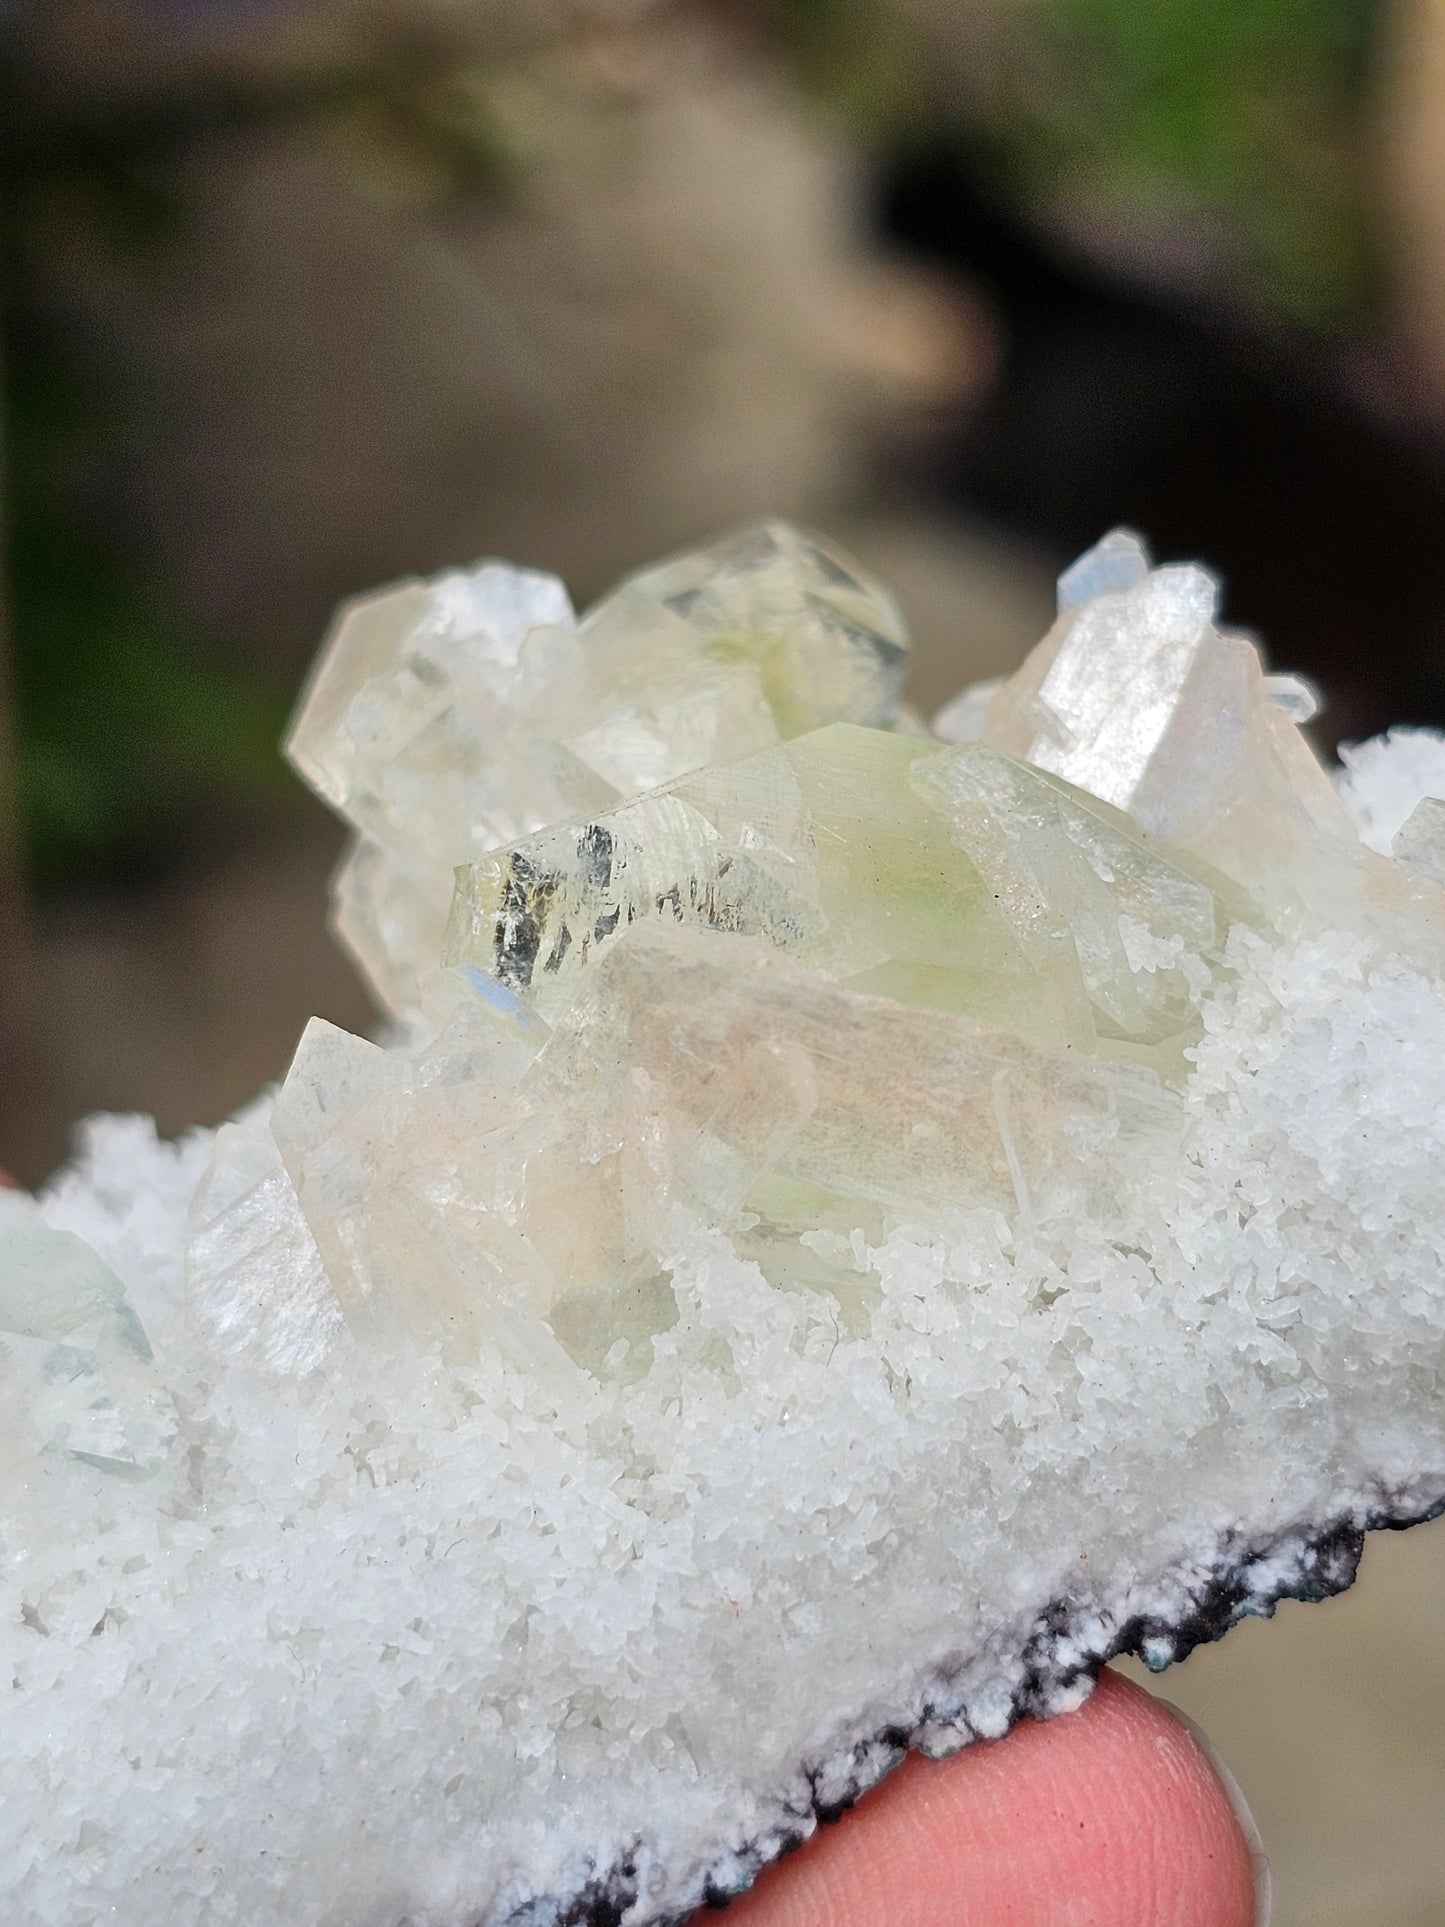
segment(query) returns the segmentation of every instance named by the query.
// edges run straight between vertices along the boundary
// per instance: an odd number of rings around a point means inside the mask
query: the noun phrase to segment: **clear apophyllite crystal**
[[[1147,1050],[1176,1043],[1191,1024],[1189,971],[1208,973],[1229,913],[1246,914],[1244,895],[1188,857],[1167,855],[1119,811],[981,744],[948,747],[901,735],[837,724],[746,759],[687,777],[609,812],[539,834],[459,871],[446,956],[491,972],[543,1010],[569,998],[574,977],[639,921],[677,923],[761,937],[855,988],[1024,1030],[1087,1050]]]
[[[208,1224],[214,1239],[283,1182],[327,1290],[254,1327],[260,1354],[305,1357],[339,1320],[370,1344],[442,1333],[452,1354],[482,1345],[566,1377],[578,1338],[594,1368],[615,1339],[651,1331],[672,1209],[701,1212],[779,1276],[819,1278],[802,1241],[822,1224],[871,1228],[987,1203],[1038,1225],[1123,1212],[1147,1141],[1173,1145],[1163,1093],[1186,1082],[1211,988],[1229,981],[1229,931],[1272,932],[1305,902],[1337,897],[1366,856],[1293,718],[1308,710],[1291,680],[1265,677],[1253,646],[1214,627],[1217,587],[1201,569],[1151,569],[1136,537],[1111,535],[1061,579],[1059,623],[1013,678],[952,709],[954,744],[881,727],[897,717],[902,630],[885,597],[817,544],[774,525],[635,575],[569,629],[552,586],[496,567],[358,606],[324,659],[292,737],[364,833],[342,877],[341,920],[358,919],[405,1009],[423,974],[437,1035],[412,1059],[317,1023],[310,1026],[269,1122],[277,1164]],[[499,844],[459,867],[443,949],[435,850]],[[521,810],[548,826],[500,843]],[[239,1139],[217,1170],[249,1169]]]
[[[907,650],[902,620],[888,594],[822,542],[771,522],[629,578],[576,623],[564,587],[554,578],[493,563],[394,589],[344,610],[320,660],[288,742],[296,767],[359,833],[336,886],[336,926],[386,1005],[400,1015],[421,1010],[440,949],[454,866],[537,827],[637,795],[690,769],[725,760],[838,719],[887,726],[896,716]]]
[[[1138,539],[1117,531],[1060,578],[1060,619],[1019,670],[994,693],[982,721],[983,740],[1128,812],[1141,829],[1202,857],[1248,885],[1283,915],[1307,892],[1330,889],[1323,853],[1332,844],[1336,870],[1350,866],[1358,842],[1322,768],[1297,725],[1310,714],[1307,687],[1294,679],[1268,679],[1252,642],[1217,628],[1218,583],[1204,569],[1188,565],[1150,569]]]
[[[163,1460],[175,1433],[175,1414],[155,1366],[150,1343],[120,1280],[79,1237],[47,1224],[32,1198],[0,1189],[0,1388],[3,1392],[0,1440],[4,1448],[6,1482],[23,1475],[23,1465],[41,1450],[60,1451],[98,1467],[129,1476],[144,1476]]]
[[[1337,795],[1301,734],[1314,694],[1214,624],[1215,587],[1201,569],[1153,569],[1138,538],[1118,531],[1064,574],[1058,623],[1015,675],[956,698],[928,734],[897,705],[903,633],[889,599],[823,545],[774,524],[632,577],[577,624],[555,580],[493,564],[356,604],[319,665],[292,738],[297,761],[359,833],[336,890],[337,922],[402,1023],[379,1044],[313,1020],[282,1085],[225,1126],[166,1147],[138,1120],[98,1120],[77,1163],[36,1203],[0,1195],[0,1652],[9,1689],[0,1747],[0,1860],[27,1921],[286,1919],[289,1927],[532,1927],[585,1918],[648,1927],[727,1896],[917,1746],[935,1754],[1077,1703],[1103,1660],[1124,1649],[1163,1665],[1237,1616],[1347,1585],[1367,1526],[1413,1522],[1445,1503],[1445,860],[1445,739],[1409,731],[1352,752]]]

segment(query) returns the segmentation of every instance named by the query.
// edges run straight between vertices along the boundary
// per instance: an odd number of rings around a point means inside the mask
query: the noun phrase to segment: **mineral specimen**
[[[396,589],[343,610],[293,729],[289,748],[298,768],[358,831],[338,892],[338,929],[384,1002],[406,1015],[424,1007],[423,985],[438,961],[455,865],[580,810],[598,810],[682,774],[839,719],[886,728],[896,719],[907,647],[900,615],[888,594],[824,545],[772,523],[628,579],[576,624],[566,591],[556,579],[495,564]]]
[[[230,1123],[169,1148],[137,1120],[101,1120],[39,1202],[0,1195],[0,1368],[6,1375],[0,1617],[13,1684],[0,1754],[0,1853],[14,1921],[377,1927],[669,1921],[733,1891],[916,1746],[938,1754],[1076,1704],[1114,1653],[1165,1665],[1244,1615],[1348,1585],[1368,1526],[1414,1522],[1445,1506],[1445,738],[1403,731],[1352,752],[1336,786],[1300,734],[1314,695],[1215,624],[1216,585],[1197,567],[1152,568],[1137,537],[1114,533],[1061,578],[1059,621],[1013,678],[963,692],[928,733],[899,706],[905,635],[890,598],[820,542],[773,525],[634,576],[577,623],[560,583],[495,563],[386,592],[344,614],[299,711],[291,754],[358,836],[337,883],[337,922],[393,1016],[384,1046],[313,1022],[280,1089]]]

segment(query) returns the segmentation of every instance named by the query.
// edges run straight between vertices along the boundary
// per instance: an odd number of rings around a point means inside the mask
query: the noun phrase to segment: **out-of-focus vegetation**
[[[203,842],[226,807],[295,794],[277,750],[294,690],[285,674],[272,678],[228,668],[164,582],[153,581],[101,505],[86,498],[79,449],[119,407],[61,316],[47,312],[34,250],[48,200],[77,196],[101,217],[122,253],[184,238],[190,211],[179,175],[195,142],[218,136],[309,124],[352,153],[367,179],[425,178],[435,200],[491,191],[503,168],[468,47],[456,48],[445,33],[410,34],[402,21],[381,34],[381,57],[318,61],[304,49],[289,71],[241,80],[208,66],[177,85],[77,101],[40,83],[24,58],[0,42],[0,261],[4,267],[3,382],[7,586],[0,649],[10,654],[0,679],[7,809],[19,817],[10,837],[25,885],[36,894],[147,875],[162,860]],[[198,816],[201,836],[189,839],[183,826]]]
[[[1107,195],[1122,209],[1157,206],[1214,214],[1236,232],[1249,285],[1258,299],[1312,321],[1357,309],[1373,290],[1369,211],[1364,201],[1364,89],[1369,67],[1371,22],[1379,10],[1367,0],[1193,0],[1154,8],[1125,0],[1048,0],[1058,36],[1047,95],[1038,102],[1028,135],[1036,167],[1057,189],[1068,180],[1074,193]]]
[[[444,12],[398,5],[358,32],[363,14],[319,4],[297,8],[294,59],[286,49],[287,6],[233,9],[237,35],[265,14],[269,59],[227,67],[228,9],[203,7],[210,52],[192,70],[160,64],[161,80],[75,90],[31,59],[21,36],[0,39],[0,243],[3,247],[11,685],[22,846],[29,878],[41,892],[144,866],[147,846],[175,845],[174,825],[208,804],[283,790],[276,747],[292,665],[267,678],[232,666],[105,504],[92,499],[72,445],[82,415],[90,438],[121,401],[97,374],[122,361],[81,354],[68,315],[52,312],[36,241],[49,233],[47,207],[81,196],[106,209],[118,254],[185,231],[190,157],[202,143],[300,131],[324,143],[385,221],[403,200],[419,222],[503,188],[527,196],[529,86],[509,86],[505,75],[557,31],[545,6],[493,10],[485,33],[460,32]],[[707,32],[736,29],[756,63],[792,73],[854,136],[866,161],[927,130],[991,155],[1002,197],[1097,234],[1186,232],[1234,299],[1270,317],[1325,327],[1365,312],[1376,287],[1363,151],[1374,8],[1368,0],[743,0],[693,11]],[[642,71],[652,19],[676,23],[688,7],[616,8],[632,25],[608,83],[626,94],[629,62]],[[608,37],[584,23],[578,44]]]
[[[1170,224],[1202,233],[1246,300],[1281,318],[1318,325],[1356,317],[1376,293],[1377,269],[1368,186],[1366,93],[1381,10],[1373,0],[1039,0],[768,0],[768,10],[808,85],[869,139],[886,138],[951,121],[969,141],[986,140],[998,160],[1002,191],[1082,219],[1157,232]]]
[[[176,843],[175,819],[186,805],[210,819],[224,798],[277,793],[286,781],[276,751],[290,692],[208,662],[203,640],[165,608],[155,586],[141,582],[134,564],[97,534],[66,461],[78,410],[107,406],[60,346],[34,329],[11,328],[6,365],[10,592],[15,720],[15,776],[27,881],[40,892],[148,869],[154,831],[163,823]]]

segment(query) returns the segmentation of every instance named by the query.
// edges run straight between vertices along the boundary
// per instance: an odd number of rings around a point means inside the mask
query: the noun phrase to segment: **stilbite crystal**
[[[1300,728],[1302,685],[1267,678],[1250,640],[1217,629],[1218,584],[1195,565],[1150,569],[1138,539],[1122,531],[1109,536],[1061,578],[1059,620],[1018,673],[1003,684],[987,707],[983,740],[1128,812],[1140,828],[1208,861],[1286,916],[1306,893],[1334,892],[1328,850],[1339,870],[1351,868],[1358,840]]]
[[[928,736],[898,706],[904,635],[888,597],[812,538],[772,525],[634,576],[576,624],[559,583],[497,564],[384,593],[343,616],[296,720],[292,753],[359,838],[338,885],[338,922],[402,1024],[384,1047],[314,1020],[281,1088],[220,1129],[167,1148],[140,1120],[102,1120],[39,1203],[0,1194],[0,1370],[6,1389],[0,1523],[0,1636],[11,1683],[0,1755],[0,1859],[23,1927],[200,1927],[652,1927],[727,1896],[918,1746],[933,1755],[1075,1705],[1117,1651],[1163,1666],[1245,1614],[1349,1584],[1367,1526],[1415,1522],[1445,1505],[1445,738],[1409,731],[1354,750],[1335,790],[1300,733],[1314,694],[1215,626],[1215,585],[1199,568],[1152,569],[1139,538],[1117,531],[1063,576],[1058,624],[1015,676],[957,698]]]

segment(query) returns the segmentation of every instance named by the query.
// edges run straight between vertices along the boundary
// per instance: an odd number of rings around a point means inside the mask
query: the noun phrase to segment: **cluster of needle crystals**
[[[1243,1614],[1349,1583],[1365,1527],[1421,1519],[1445,1501],[1445,741],[1417,730],[1359,747],[1333,781],[1303,735],[1314,693],[1217,623],[1218,584],[1197,566],[1153,567],[1137,537],[1111,534],[1061,578],[1058,622],[1012,677],[966,690],[927,727],[901,703],[908,639],[889,594],[821,541],[772,523],[630,577],[579,620],[556,579],[494,563],[389,590],[343,611],[297,714],[290,757],[355,832],[336,884],[335,925],[391,1017],[383,1044],[313,1021],[280,1088],[218,1131],[163,1147],[135,1120],[98,1120],[81,1159],[37,1201],[0,1195],[4,1601],[15,1690],[0,1759],[0,1847],[27,1922],[233,1919],[378,1927],[670,1921],[732,1892],[916,1745],[936,1754],[1076,1703],[1116,1651],[1166,1664]]]

